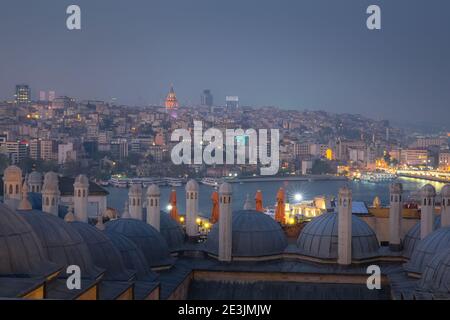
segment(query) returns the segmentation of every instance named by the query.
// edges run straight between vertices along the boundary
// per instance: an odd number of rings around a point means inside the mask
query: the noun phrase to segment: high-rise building
[[[229,109],[237,109],[239,106],[239,97],[237,96],[226,96],[226,107]]]
[[[210,90],[209,89],[205,89],[202,94],[201,97],[201,104],[202,106],[206,106],[210,107],[213,106],[213,95],[212,95]]]
[[[46,91],[40,91],[39,94],[39,101],[47,101],[47,95]]]
[[[128,157],[128,144],[127,139],[121,138],[119,138],[112,141],[111,140],[110,148],[113,158],[116,159],[121,160]]]
[[[52,102],[53,101],[56,99],[56,95],[55,91],[49,91],[48,94],[48,101]]]
[[[31,101],[31,92],[29,86],[24,84],[20,84],[22,85],[16,85],[15,96],[15,102],[19,104],[30,103]]]
[[[170,90],[166,98],[165,103],[166,110],[170,110],[177,109],[179,105],[178,102],[173,86],[171,86]]]

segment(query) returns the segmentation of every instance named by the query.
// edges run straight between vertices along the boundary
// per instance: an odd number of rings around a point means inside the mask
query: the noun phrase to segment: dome
[[[131,195],[142,196],[142,186],[139,184],[134,184],[130,187],[129,192],[130,197]]]
[[[0,273],[2,276],[11,275],[34,275],[38,276],[49,274],[57,270],[59,266],[49,261],[45,251],[38,237],[31,226],[19,215],[10,209],[5,205],[0,203],[0,255],[1,259],[0,268]]]
[[[403,187],[401,183],[392,183],[390,186],[390,193],[393,194],[401,194],[403,191]]]
[[[418,288],[423,291],[429,291],[427,292],[450,294],[450,248],[447,248],[434,256],[430,261],[425,268],[420,281],[419,280]]]
[[[75,180],[74,185],[81,186],[89,187],[89,181],[86,175],[80,174],[82,175],[78,175]]]
[[[430,234],[418,243],[412,254],[409,262],[405,265],[405,269],[410,272],[418,273],[422,273],[427,265],[431,260],[434,255],[450,247],[450,227],[446,227],[444,228],[440,228]]]
[[[231,184],[230,184],[226,182],[225,182],[221,184],[219,188],[219,194],[232,194],[232,188]]]
[[[253,210],[242,210],[233,212],[232,219],[232,257],[262,257],[278,255],[283,253],[287,245],[287,240],[283,231],[278,223],[269,216],[260,212]],[[214,255],[218,255],[219,237],[219,223],[216,223],[212,229],[209,235],[206,243],[207,251]]]
[[[442,187],[441,192],[442,197],[447,198],[449,198],[450,196],[450,184],[447,184]]]
[[[128,270],[123,261],[120,251],[115,247],[113,243],[106,235],[96,228],[84,222],[75,221],[69,223],[81,236],[86,243],[94,261],[95,265],[106,269],[105,280],[122,281],[127,281],[132,280],[135,275],[134,270]]]
[[[426,185],[422,187],[420,191],[420,195],[423,197],[435,197],[436,195],[436,191],[434,187],[430,184],[426,184]]]
[[[186,187],[186,191],[197,191],[198,193],[199,187],[199,186],[196,180],[192,179],[191,179],[187,182]]]
[[[160,195],[160,191],[159,187],[155,184],[151,184],[147,189],[147,196],[158,196]]]
[[[32,171],[28,176],[28,184],[41,184],[42,182],[42,174],[40,172],[36,171]]]
[[[420,221],[419,221],[411,228],[405,236],[403,243],[403,256],[409,258],[410,258],[415,248],[420,240],[421,240]],[[440,228],[441,224],[441,216],[435,216],[433,230]]]
[[[151,270],[144,255],[140,249],[133,242],[123,235],[119,233],[107,230],[106,229],[105,233],[108,238],[112,241],[114,245],[120,252],[124,263],[127,269],[131,269],[136,271],[136,275],[138,280],[144,280],[149,278],[154,279],[156,276]]]
[[[153,227],[145,222],[134,219],[121,218],[119,219],[110,221],[105,224],[106,230],[119,233],[125,236],[136,244],[138,248],[140,248],[146,258],[148,263],[152,268],[166,266],[173,264],[173,259],[170,255],[170,251],[166,242],[162,235]]]
[[[185,234],[180,224],[171,217],[167,212],[161,211],[160,214],[160,232],[164,239],[165,239],[170,251],[176,251],[181,248],[184,242],[185,238]]]
[[[338,259],[338,214],[334,213],[325,213],[315,218],[305,226],[301,232],[297,241],[297,245],[299,249],[300,254],[316,258],[325,259]],[[359,260],[378,256],[379,243],[374,232],[366,222],[352,214],[352,259]]]
[[[12,166],[8,166],[4,171],[4,180],[21,180],[22,178],[22,170],[18,167],[14,165],[10,165]]]
[[[56,216],[40,211],[34,210],[32,211],[18,211],[19,214],[29,223],[40,240],[49,260],[65,268],[69,265],[78,265],[83,270],[82,277],[94,279],[98,277],[104,270],[100,269],[95,266],[87,245],[81,236],[72,226]]]

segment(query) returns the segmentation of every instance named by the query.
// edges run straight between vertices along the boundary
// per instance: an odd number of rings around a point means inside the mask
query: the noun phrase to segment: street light
[[[303,197],[302,198],[302,194],[298,193],[297,192],[294,196],[294,200],[298,202],[302,201]]]

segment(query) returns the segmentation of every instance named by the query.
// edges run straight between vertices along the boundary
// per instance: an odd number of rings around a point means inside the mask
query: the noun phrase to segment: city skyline
[[[40,90],[54,90],[60,95],[73,96],[82,99],[117,100],[118,104],[133,105],[159,104],[164,101],[168,86],[173,83],[181,104],[197,104],[204,89],[211,89],[217,105],[225,104],[225,97],[231,95],[240,96],[240,105],[269,106],[300,110],[323,110],[328,112],[361,114],[376,119],[391,119],[397,121],[443,123],[450,112],[447,105],[450,98],[446,89],[450,83],[449,63],[442,58],[450,53],[450,46],[444,40],[449,21],[444,17],[448,3],[440,1],[425,5],[424,1],[375,2],[382,8],[382,30],[370,31],[365,26],[367,2],[344,1],[338,4],[328,1],[285,1],[283,5],[262,1],[211,3],[199,0],[188,4],[174,1],[133,1],[132,5],[115,1],[90,3],[86,1],[76,1],[82,10],[82,31],[68,31],[65,27],[67,1],[43,1],[39,5],[22,1],[6,1],[0,14],[0,34],[5,45],[0,63],[0,99],[11,99],[15,84],[29,83],[35,97]],[[21,22],[11,19],[20,6],[26,6]],[[427,118],[423,117],[423,109],[432,110]]]

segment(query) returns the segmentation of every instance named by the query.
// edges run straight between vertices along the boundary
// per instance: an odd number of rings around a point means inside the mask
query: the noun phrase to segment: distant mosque
[[[165,107],[167,111],[169,111],[176,110],[179,106],[179,105],[174,89],[172,84],[169,91],[169,92],[165,100]]]
[[[224,182],[212,197],[212,228],[205,241],[199,241],[199,184],[191,179],[186,185],[186,211],[181,220],[176,208],[176,200],[172,199],[170,212],[161,211],[161,194],[158,186],[152,184],[145,191],[140,184],[131,186],[124,208],[120,214],[106,207],[95,216],[89,214],[89,200],[92,184],[84,174],[73,180],[71,202],[61,202],[60,180],[64,179],[51,171],[42,176],[35,172],[24,176],[20,168],[11,165],[5,170],[3,178],[3,201],[0,205],[0,298],[101,300],[216,299],[450,299],[450,185],[443,186],[439,196],[430,184],[420,190],[420,207],[411,209],[404,205],[402,184],[396,183],[390,186],[390,207],[382,208],[378,199],[365,214],[355,213],[351,189],[342,186],[336,200],[336,211],[323,213],[309,221],[294,240],[286,230],[283,192],[270,196],[277,199],[275,219],[261,212],[262,194],[257,194],[254,201],[247,199],[242,210],[232,211],[233,195],[232,185]],[[367,268],[372,264],[381,268],[381,290],[367,288]],[[67,285],[67,266],[76,265],[81,268],[81,289],[70,289]]]

